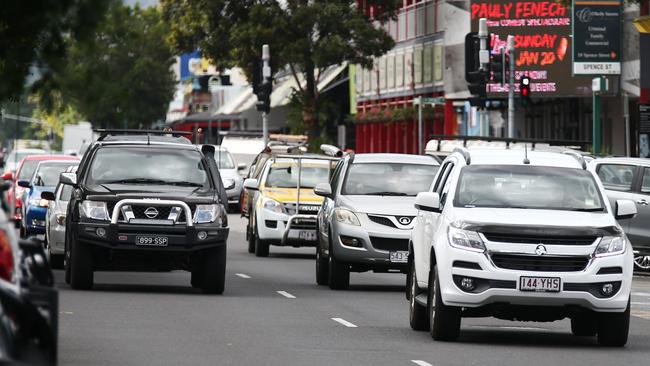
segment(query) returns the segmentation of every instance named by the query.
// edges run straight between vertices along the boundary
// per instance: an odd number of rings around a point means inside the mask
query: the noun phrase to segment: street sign
[[[622,0],[575,0],[573,4],[573,74],[590,75],[621,74],[621,22]]]
[[[423,105],[440,104],[444,104],[445,102],[445,98],[443,97],[438,97],[432,98],[428,97],[430,98],[421,98],[421,102]]]

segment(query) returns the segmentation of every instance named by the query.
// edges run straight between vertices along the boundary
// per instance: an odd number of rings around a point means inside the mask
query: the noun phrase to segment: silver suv
[[[620,220],[620,224],[623,228],[632,244],[634,253],[635,268],[646,271],[650,271],[650,226],[647,222],[650,222],[650,159],[634,158],[604,158],[595,160],[590,163],[590,169],[596,172],[601,180],[609,199],[612,204],[617,200],[624,199],[635,201],[639,213],[631,219]]]

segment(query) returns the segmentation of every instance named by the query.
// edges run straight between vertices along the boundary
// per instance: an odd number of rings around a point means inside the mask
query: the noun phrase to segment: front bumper
[[[390,257],[390,252],[407,252],[410,235],[411,227],[404,229],[395,228],[384,225],[378,224],[368,219],[366,214],[356,213],[361,225],[357,226],[341,223],[335,220],[331,221],[332,235],[331,242],[335,246],[334,251],[337,260],[352,264],[360,264],[375,267],[404,270],[406,267],[406,256],[402,256],[403,260],[400,262],[391,262]],[[342,237],[355,239],[360,243],[360,247],[345,245],[342,241]]]
[[[43,207],[31,206],[31,205],[27,207],[24,220],[24,225],[27,230],[30,234],[45,234],[45,219],[47,212],[47,208]]]
[[[294,215],[290,215],[283,213],[279,213],[262,208],[256,209],[257,221],[257,234],[261,240],[270,241],[273,245],[302,247],[300,246],[314,247],[317,245],[316,224],[317,220],[316,215],[308,215],[302,214]]]
[[[599,312],[622,312],[627,308],[632,282],[632,250],[628,249],[624,254],[609,257],[591,258],[583,270],[572,272],[531,271],[506,269],[497,267],[487,254],[454,248],[446,243],[436,248],[437,263],[442,299],[445,305],[474,308],[499,303],[513,305],[536,306],[577,306]],[[543,277],[560,278],[560,292],[533,292],[520,290],[520,277]],[[473,292],[463,291],[458,284],[463,276],[476,279],[485,285]],[[607,297],[595,291],[605,283],[614,283],[616,290],[611,296]],[[584,252],[593,251],[594,247],[581,248]],[[602,270],[618,268],[620,273]],[[420,287],[426,287],[426,283],[418,280]]]
[[[50,253],[56,255],[60,254],[64,254],[65,246],[65,225],[60,225],[55,222],[50,222],[49,231],[49,243]]]
[[[228,199],[228,203],[231,204],[237,204],[240,202],[242,190],[242,184],[240,181],[236,181],[234,187],[230,189],[227,189],[226,192]]]

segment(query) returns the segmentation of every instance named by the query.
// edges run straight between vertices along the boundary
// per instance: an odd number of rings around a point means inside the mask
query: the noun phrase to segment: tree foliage
[[[319,94],[317,87],[321,75],[328,66],[349,62],[370,66],[374,57],[382,55],[394,46],[394,40],[380,27],[376,27],[373,21],[385,21],[394,16],[402,1],[398,0],[370,0],[365,3],[380,6],[371,19],[365,9],[357,9],[355,0],[285,0],[242,0],[238,1],[216,0],[161,0],[163,12],[171,27],[169,41],[176,52],[184,52],[199,48],[220,67],[240,66],[250,76],[255,61],[259,59],[262,45],[269,44],[271,51],[271,63],[274,70],[287,66],[296,80],[305,82],[298,84],[297,96],[302,106],[304,123],[311,136],[318,136],[318,104]]]
[[[164,117],[169,102],[172,98],[175,85],[175,80],[171,67],[173,63],[173,56],[165,41],[168,31],[167,24],[162,21],[158,10],[154,7],[142,9],[137,5],[133,8],[123,5],[118,1],[112,1],[105,17],[89,39],[72,43],[65,67],[50,80],[46,90],[60,90],[64,101],[73,104],[77,110],[96,126],[109,127],[148,127],[154,122]],[[47,105],[53,106],[45,94],[42,101]]]
[[[44,75],[50,74],[66,55],[66,45],[69,39],[83,39],[92,31],[105,12],[108,0],[25,0],[21,1],[3,1],[0,11],[0,81],[0,100],[11,98],[15,99],[22,95],[26,80],[31,70],[35,70]]]

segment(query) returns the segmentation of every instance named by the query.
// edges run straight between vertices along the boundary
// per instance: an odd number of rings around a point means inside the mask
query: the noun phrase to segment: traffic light
[[[509,63],[509,57],[505,52],[505,48],[501,48],[499,53],[490,55],[490,60],[490,64],[489,64],[491,76],[492,81],[500,83],[502,86],[508,84],[507,75],[508,77]]]
[[[484,70],[482,70],[479,58],[480,48],[480,41],[476,32],[471,32],[466,35],[465,40],[465,78],[468,83],[468,89],[472,95],[469,99],[471,106],[485,107],[485,99],[487,96],[486,89],[486,85],[488,78],[488,73]]]
[[[530,102],[531,89],[530,88],[530,78],[527,76],[522,76],[520,79],[520,86],[519,93],[523,104],[526,105]]]
[[[263,78],[263,61],[259,60],[254,63],[253,68],[252,82],[253,92],[257,97],[256,109],[263,112],[270,113],[270,97],[272,90],[272,78]]]

